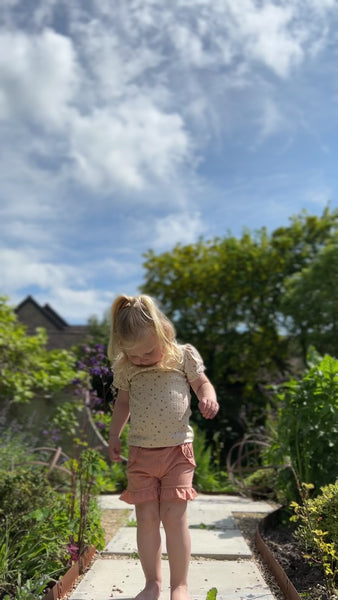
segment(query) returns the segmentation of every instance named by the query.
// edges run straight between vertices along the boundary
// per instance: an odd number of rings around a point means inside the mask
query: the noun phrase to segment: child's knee
[[[164,528],[174,528],[178,526],[180,527],[186,523],[186,511],[187,505],[186,501],[170,501],[160,503],[160,518],[163,524]]]
[[[147,502],[136,505],[136,509],[137,525],[144,527],[150,527],[159,526],[160,522],[160,518],[159,505],[157,501],[155,502]]]

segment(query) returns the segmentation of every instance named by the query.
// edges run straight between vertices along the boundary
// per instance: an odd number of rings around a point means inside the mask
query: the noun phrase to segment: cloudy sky
[[[142,254],[152,247],[158,254],[176,245],[229,234],[240,235],[244,227],[253,230],[266,226],[270,230],[289,223],[289,218],[305,209],[311,214],[320,215],[327,204],[338,207],[338,0],[1,0],[0,23],[0,291],[15,304],[31,293],[39,303],[49,302],[69,323],[85,323],[92,313],[101,317],[117,293],[135,293],[143,282]]]

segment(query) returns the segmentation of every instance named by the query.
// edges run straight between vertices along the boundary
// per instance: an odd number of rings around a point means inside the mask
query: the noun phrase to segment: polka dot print
[[[131,417],[130,422],[129,443],[136,446],[149,447],[161,447],[177,445],[193,441],[193,431],[189,423],[189,418],[191,414],[190,405],[191,398],[189,381],[194,381],[204,370],[203,361],[196,349],[190,345],[186,345],[182,347],[184,360],[182,364],[177,364],[171,368],[159,365],[148,367],[139,367],[132,365],[123,370],[115,367],[114,378],[114,385],[118,388],[129,392],[130,411]]]

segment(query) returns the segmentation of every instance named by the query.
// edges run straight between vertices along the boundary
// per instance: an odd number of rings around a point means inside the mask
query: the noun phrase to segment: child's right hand
[[[112,462],[121,462],[121,441],[118,435],[114,436],[110,435],[109,438],[109,457]]]

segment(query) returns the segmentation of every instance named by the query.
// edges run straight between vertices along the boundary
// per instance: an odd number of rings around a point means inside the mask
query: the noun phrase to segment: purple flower
[[[97,393],[96,391],[92,391],[90,395],[90,404],[91,408],[95,408],[96,406],[100,405],[103,400],[102,398],[98,397]]]
[[[55,440],[55,442],[60,440],[60,434],[58,430],[55,430],[51,432],[51,437],[54,442]]]
[[[101,368],[99,367],[95,367],[91,369],[90,372],[93,375],[101,375]]]

